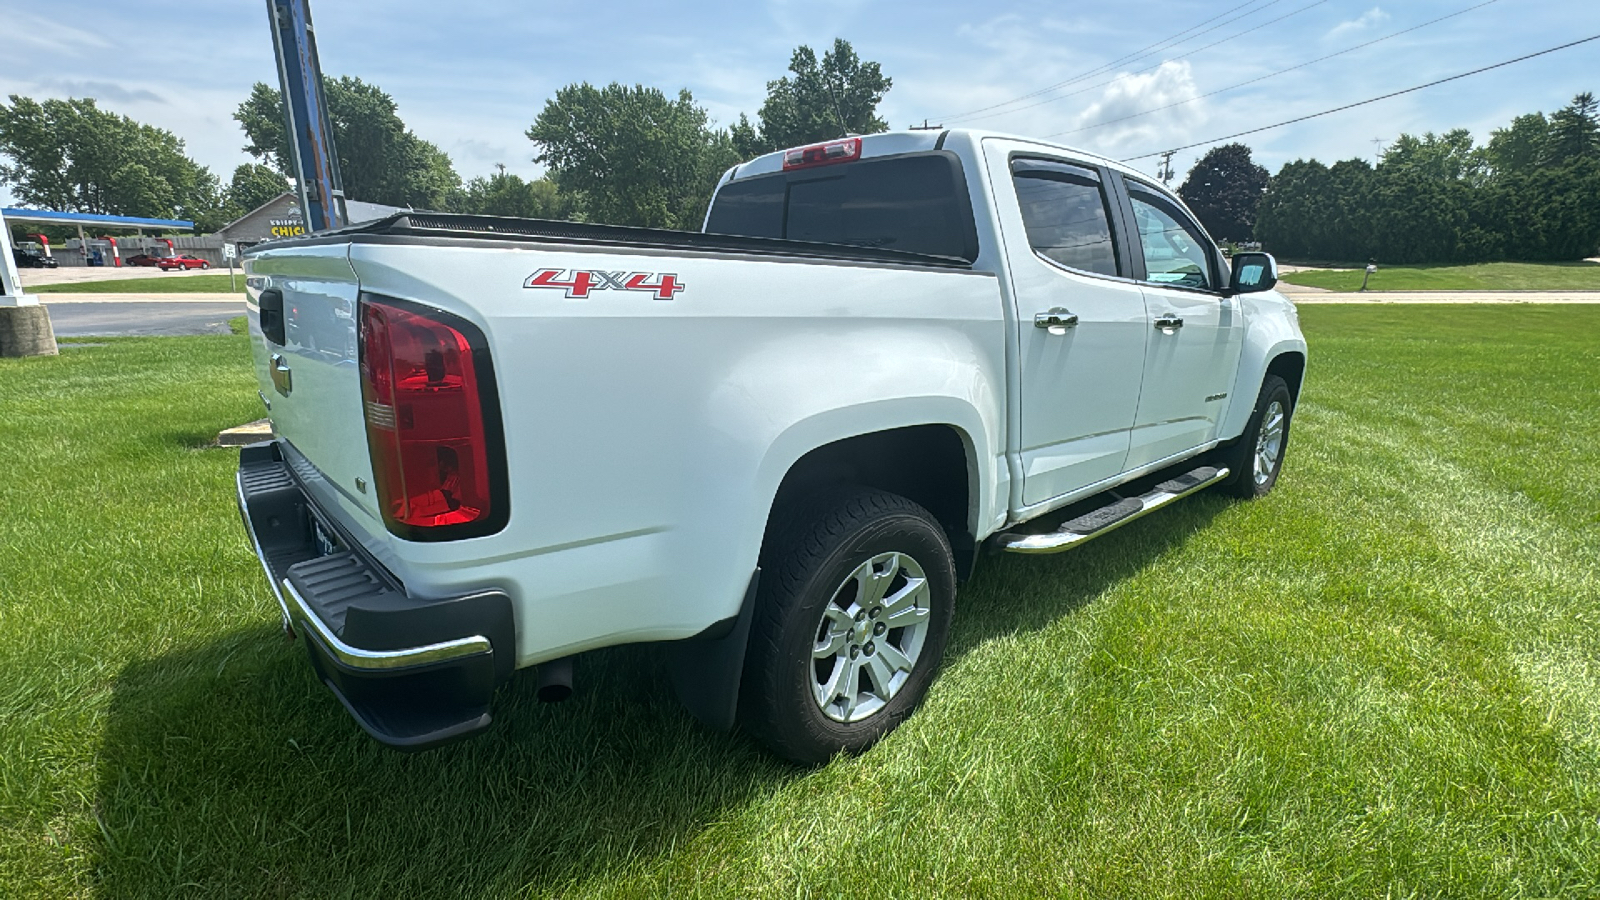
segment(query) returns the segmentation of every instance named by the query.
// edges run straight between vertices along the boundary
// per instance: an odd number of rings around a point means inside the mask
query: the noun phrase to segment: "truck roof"
[[[849,135],[861,139],[861,159],[942,149],[954,138],[960,138],[974,146],[983,140],[993,138],[1032,144],[1106,166],[1126,174],[1148,179],[1149,175],[1120,162],[1089,151],[1032,137],[984,129],[953,128],[940,130],[928,129],[890,131],[867,135]],[[782,171],[784,155],[799,147],[794,147],[768,153],[732,167],[725,174],[721,183]]]

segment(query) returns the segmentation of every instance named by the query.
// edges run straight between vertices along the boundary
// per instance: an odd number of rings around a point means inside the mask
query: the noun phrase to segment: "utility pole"
[[[343,227],[348,221],[337,156],[334,146],[308,0],[266,0],[279,74],[291,165],[308,233]]]
[[[1161,154],[1162,161],[1157,174],[1162,181],[1164,185],[1169,186],[1174,174],[1171,163],[1175,155],[1176,151],[1166,151]]]

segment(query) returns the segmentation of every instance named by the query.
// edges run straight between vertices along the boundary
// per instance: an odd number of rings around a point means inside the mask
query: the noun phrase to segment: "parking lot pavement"
[[[229,333],[228,319],[245,314],[244,301],[235,295],[192,294],[178,295],[171,300],[140,295],[40,295],[67,298],[60,302],[46,300],[56,337],[219,334]],[[116,296],[117,301],[83,301],[81,297]]]

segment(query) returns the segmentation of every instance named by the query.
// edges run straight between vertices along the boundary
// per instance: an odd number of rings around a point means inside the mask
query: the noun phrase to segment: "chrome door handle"
[[[270,376],[276,390],[280,395],[287,397],[292,391],[292,375],[290,367],[282,354],[274,353],[270,359]]]
[[[1044,312],[1037,313],[1035,317],[1035,324],[1037,328],[1047,329],[1051,335],[1063,335],[1069,329],[1077,326],[1079,319],[1077,315],[1064,308],[1057,307]]]
[[[1184,321],[1181,317],[1169,313],[1158,317],[1154,322],[1154,327],[1166,333],[1170,334],[1183,327]]]

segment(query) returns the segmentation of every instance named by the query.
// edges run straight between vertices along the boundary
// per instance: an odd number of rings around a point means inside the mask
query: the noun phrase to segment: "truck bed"
[[[889,263],[920,267],[970,269],[972,264],[966,259],[864,246],[563,221],[429,212],[405,212],[312,236],[265,243],[256,249],[274,249],[286,245],[307,246],[332,243],[380,243],[392,238],[405,243],[466,239],[514,243],[599,246],[631,251],[643,249],[673,252],[694,251],[745,256],[772,256],[846,262]]]

